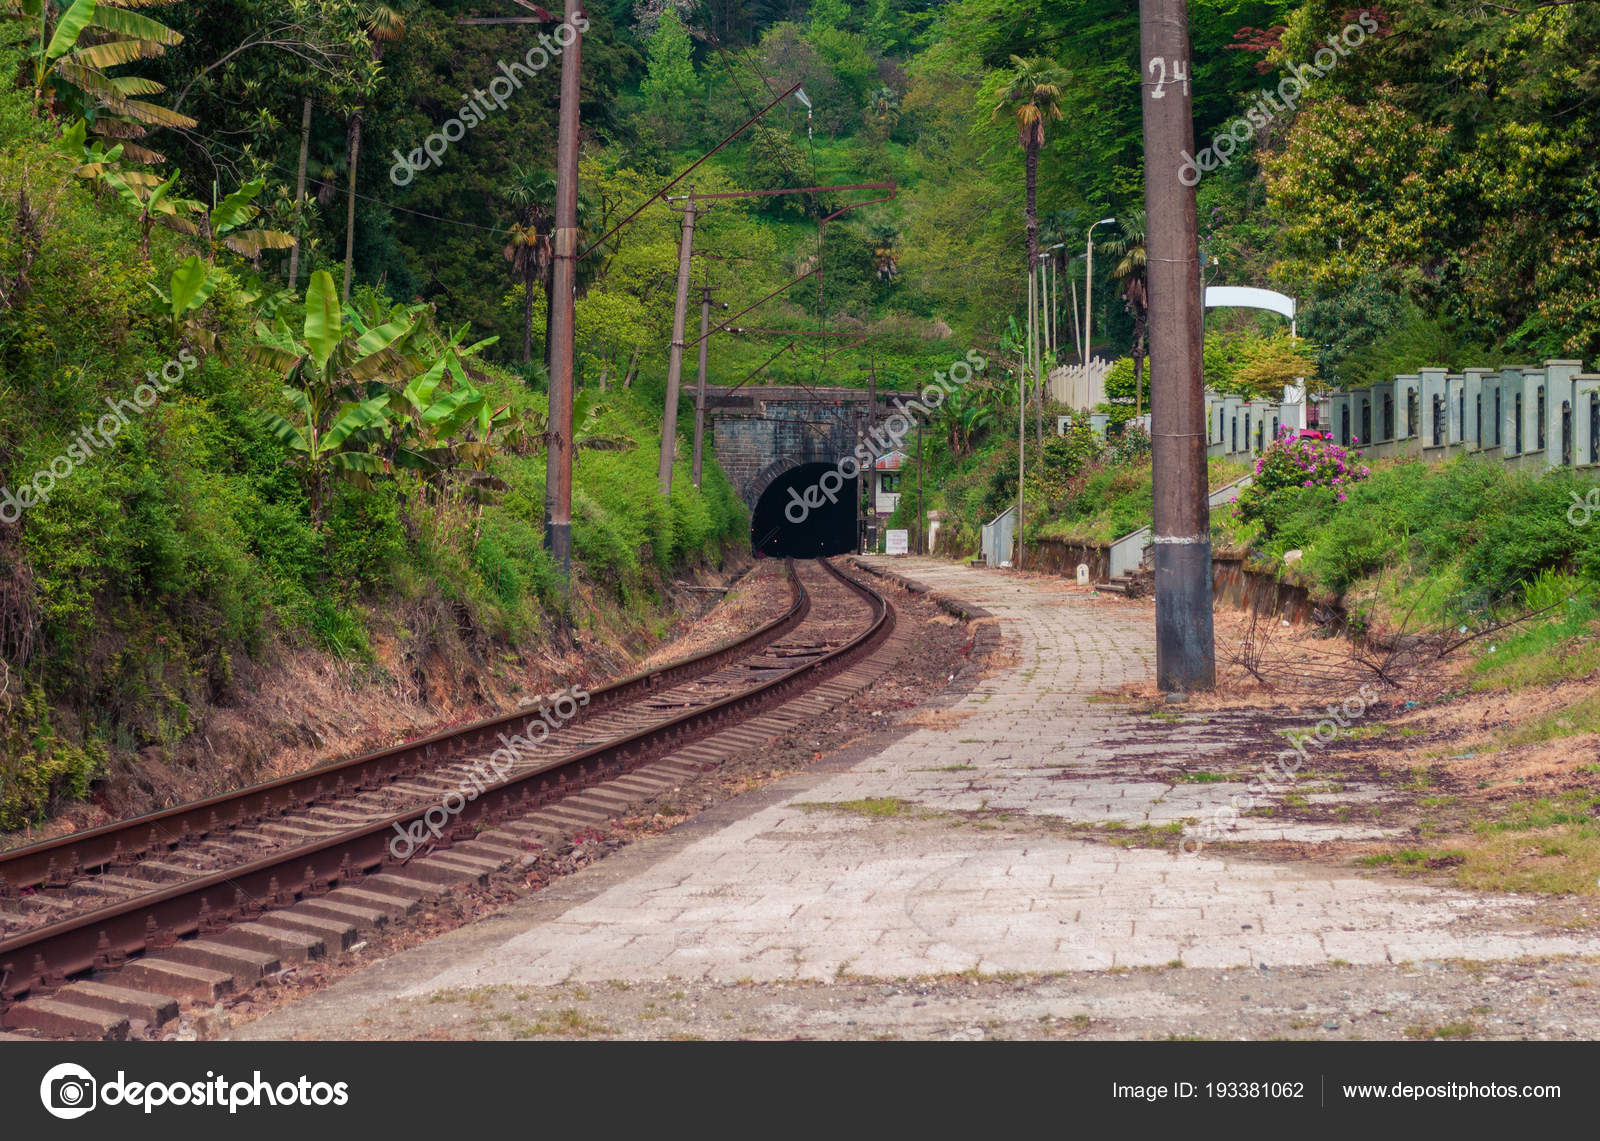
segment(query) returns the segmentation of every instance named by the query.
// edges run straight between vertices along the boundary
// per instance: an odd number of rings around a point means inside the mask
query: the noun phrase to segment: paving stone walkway
[[[499,984],[534,986],[589,980],[701,979],[713,982],[903,978],[959,972],[1054,972],[1181,964],[1192,967],[1282,966],[1593,953],[1600,948],[1594,936],[1542,930],[1533,903],[1255,859],[1118,847],[1029,827],[1029,820],[1047,816],[1102,826],[1158,826],[1211,813],[1241,786],[1174,782],[1185,764],[1203,765],[1206,737],[1191,725],[1140,722],[1091,694],[1153,673],[1153,612],[1148,604],[1107,598],[1053,580],[920,560],[893,560],[892,570],[991,611],[1003,637],[995,669],[952,705],[922,714],[925,724],[885,749],[693,840],[558,915],[471,949],[399,990],[402,997]]]

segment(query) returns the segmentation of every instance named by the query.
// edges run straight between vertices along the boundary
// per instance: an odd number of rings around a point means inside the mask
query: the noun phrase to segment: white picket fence
[[[1086,364],[1059,366],[1048,373],[1048,382],[1051,398],[1079,412],[1088,412],[1106,401],[1105,380],[1113,363],[1095,356]]]

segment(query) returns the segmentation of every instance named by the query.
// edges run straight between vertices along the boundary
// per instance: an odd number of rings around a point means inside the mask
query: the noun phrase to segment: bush
[[[1370,467],[1360,462],[1361,454],[1328,442],[1282,436],[1255,463],[1255,479],[1239,498],[1239,516],[1249,522],[1260,522],[1267,537],[1276,537],[1294,513],[1306,504],[1321,502],[1321,497],[1315,496],[1304,499],[1297,492],[1307,489],[1329,489],[1336,502],[1345,502],[1350,486],[1370,476]]]

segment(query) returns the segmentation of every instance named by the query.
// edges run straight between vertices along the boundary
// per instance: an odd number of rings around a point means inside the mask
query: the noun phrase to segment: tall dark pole
[[[916,443],[917,451],[917,500],[916,553],[920,555],[928,553],[924,550],[925,515],[923,509],[923,492],[922,483],[924,462],[922,444],[922,421],[918,419]]]
[[[575,304],[576,269],[578,254],[577,204],[579,107],[581,95],[581,28],[586,26],[582,0],[566,0],[565,19],[575,38],[562,52],[558,136],[557,179],[551,297],[548,326],[549,364],[549,400],[547,466],[545,502],[545,541],[564,582],[570,578]]]
[[[1195,190],[1179,178],[1181,154],[1194,152],[1186,0],[1141,0],[1142,92],[1145,156],[1154,498],[1153,524],[1158,688],[1172,693],[1213,688],[1215,679],[1210,537],[1201,353],[1202,322]]]
[[[875,361],[869,355],[869,380],[866,429],[867,438],[870,442],[867,454],[872,457],[872,464],[859,475],[864,486],[861,500],[865,505],[862,523],[864,534],[871,536],[871,553],[877,553],[876,543],[878,534],[876,509],[877,449],[874,435],[876,416],[876,380]]]
[[[691,186],[685,209],[680,247],[672,340],[669,350],[669,361],[658,471],[659,486],[663,497],[670,498],[676,442],[677,409],[680,393],[682,360],[685,344],[685,329],[696,205]]]

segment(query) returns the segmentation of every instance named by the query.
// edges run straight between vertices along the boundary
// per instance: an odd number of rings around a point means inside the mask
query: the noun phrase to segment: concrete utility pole
[[[1033,391],[1036,425],[1036,442],[1042,452],[1043,439],[1042,424],[1042,301],[1038,268],[1038,260],[1029,268],[1029,341],[1030,363],[1033,373]]]
[[[1092,353],[1092,291],[1093,245],[1092,232],[1095,226],[1116,222],[1113,216],[1096,221],[1088,227],[1086,243],[1086,276],[1084,326],[1084,344],[1081,356],[1084,363],[1088,363],[1088,354]],[[1145,145],[1148,165],[1151,144],[1149,132],[1147,109]],[[1147,169],[1147,188],[1150,182],[1150,176]],[[1144,8],[1145,0],[1141,0],[1141,8]],[[1182,4],[1179,0],[1179,8],[1182,12]],[[1192,124],[1189,129],[1192,139]]]
[[[570,580],[575,308],[576,269],[578,256],[577,199],[582,25],[586,24],[582,0],[566,0],[565,19],[575,38],[562,52],[552,278],[548,327],[549,391],[547,467],[545,501],[545,541],[563,581]]]
[[[1185,0],[1141,0],[1140,11],[1146,194],[1154,500],[1153,522],[1158,688],[1169,693],[1209,689],[1215,684],[1211,559],[1202,373],[1202,319],[1195,191],[1179,179],[1180,155],[1194,150],[1190,81],[1191,71]]]
[[[1024,518],[1025,456],[1025,433],[1027,402],[1027,368],[1025,364],[1019,375],[1019,415],[1018,438],[1019,451],[1018,468],[1019,485],[1017,495],[1017,515],[1015,527],[1015,568],[1021,569],[1024,551],[1023,526]]]
[[[878,532],[876,510],[876,480],[877,446],[873,436],[876,418],[876,380],[875,361],[869,357],[869,381],[865,438],[868,442],[868,455],[872,457],[872,463],[857,475],[862,484],[862,501],[864,505],[862,516],[863,528],[872,540],[872,553],[876,553],[876,545]]]
[[[916,543],[915,554],[926,554],[925,541],[926,520],[923,507],[923,489],[922,484],[924,463],[922,441],[922,422],[919,418],[917,425],[916,447],[917,451],[917,508]]]
[[[674,314],[673,337],[669,352],[669,362],[658,474],[661,495],[670,499],[676,439],[677,404],[679,400],[695,213],[695,200],[692,186],[687,197],[681,238]],[[702,353],[705,342],[701,339]]]
[[[700,337],[698,352],[698,372],[693,443],[692,472],[692,484],[697,489],[701,488],[707,373],[707,354],[709,339],[709,322],[712,303],[710,286],[702,287]],[[718,306],[723,309],[729,308],[726,302],[718,302]]]

